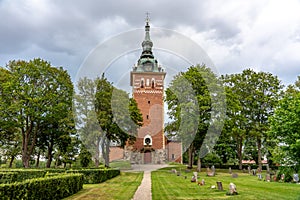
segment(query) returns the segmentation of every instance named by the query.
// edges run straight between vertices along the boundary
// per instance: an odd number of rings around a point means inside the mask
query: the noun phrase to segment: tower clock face
[[[152,63],[145,63],[144,68],[145,71],[152,71]]]

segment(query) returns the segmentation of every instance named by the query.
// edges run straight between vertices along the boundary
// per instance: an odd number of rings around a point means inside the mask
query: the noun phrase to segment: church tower
[[[132,87],[133,98],[135,99],[143,116],[143,126],[138,130],[138,134],[136,138],[136,141],[132,147],[134,151],[138,153],[139,157],[139,163],[145,164],[150,163],[157,164],[165,162],[167,158],[166,143],[166,138],[164,135],[164,111],[163,107],[164,85],[164,81],[166,73],[154,57],[152,50],[153,44],[150,38],[150,31],[149,18],[147,15],[145,29],[145,38],[142,44],[143,51],[137,63],[132,69],[130,77],[130,83]]]

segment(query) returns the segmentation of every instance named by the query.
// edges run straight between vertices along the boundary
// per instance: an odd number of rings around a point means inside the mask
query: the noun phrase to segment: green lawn
[[[171,168],[166,168],[158,171],[152,172],[152,196],[153,200],[182,199],[244,199],[249,200],[253,199],[258,200],[278,200],[276,199],[285,200],[291,200],[300,199],[300,184],[283,183],[259,181],[256,176],[250,176],[249,174],[236,171],[232,171],[238,174],[238,178],[232,178],[230,174],[226,171],[217,170],[217,175],[214,177],[207,177],[205,172],[200,172],[200,180],[204,179],[206,184],[203,186],[199,186],[195,183],[190,182],[192,176],[192,172],[186,173],[182,168],[181,177],[169,172]],[[227,196],[226,193],[228,190],[230,182],[233,182],[237,187],[238,195],[232,196]],[[216,181],[222,181],[224,191],[219,191],[216,189],[209,188],[213,185],[217,186]],[[186,180],[184,176],[188,176]]]
[[[105,200],[130,200],[133,196],[135,192],[140,184],[143,177],[143,173],[126,173],[122,172],[121,175],[106,181],[106,182],[99,184],[86,184],[84,185],[82,190],[75,194],[65,199],[68,200],[100,200],[98,199]]]

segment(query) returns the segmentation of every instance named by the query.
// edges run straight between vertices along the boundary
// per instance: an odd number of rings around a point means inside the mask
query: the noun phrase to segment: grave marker
[[[219,190],[223,190],[222,184],[223,183],[219,181],[215,182],[217,183],[218,189]]]

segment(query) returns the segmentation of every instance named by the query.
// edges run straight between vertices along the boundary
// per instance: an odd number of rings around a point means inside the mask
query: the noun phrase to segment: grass
[[[197,184],[190,181],[193,174],[192,172],[187,172],[181,167],[177,166],[175,167],[166,168],[153,172],[152,173],[152,196],[153,200],[182,199],[232,199],[234,200],[239,199],[252,200],[250,199],[261,200],[272,200],[276,199],[287,200],[291,200],[300,199],[300,184],[283,183],[259,181],[256,176],[250,176],[249,174],[238,171],[233,171],[233,173],[238,173],[238,178],[232,178],[228,171],[229,170],[216,170],[217,173],[215,177],[207,177],[205,171],[197,174],[200,176],[199,180],[205,179],[205,186],[198,186]],[[229,189],[229,183],[232,182],[237,186],[238,195],[232,196],[227,196],[226,193]],[[217,186],[216,181],[221,181],[223,186],[223,192],[218,190],[209,188],[213,185]],[[172,168],[176,168],[178,172],[181,171],[181,177],[169,172]]]
[[[121,175],[118,176],[103,183],[99,184],[86,184],[84,185],[82,190],[75,194],[65,199],[66,200],[94,200],[98,199],[105,200],[130,200],[133,196],[135,192],[140,184],[143,177],[143,173],[139,172],[140,173],[129,173],[121,172]]]
[[[131,165],[130,161],[114,161],[110,163],[110,167],[115,168],[121,169],[122,170],[126,170],[131,169]]]

